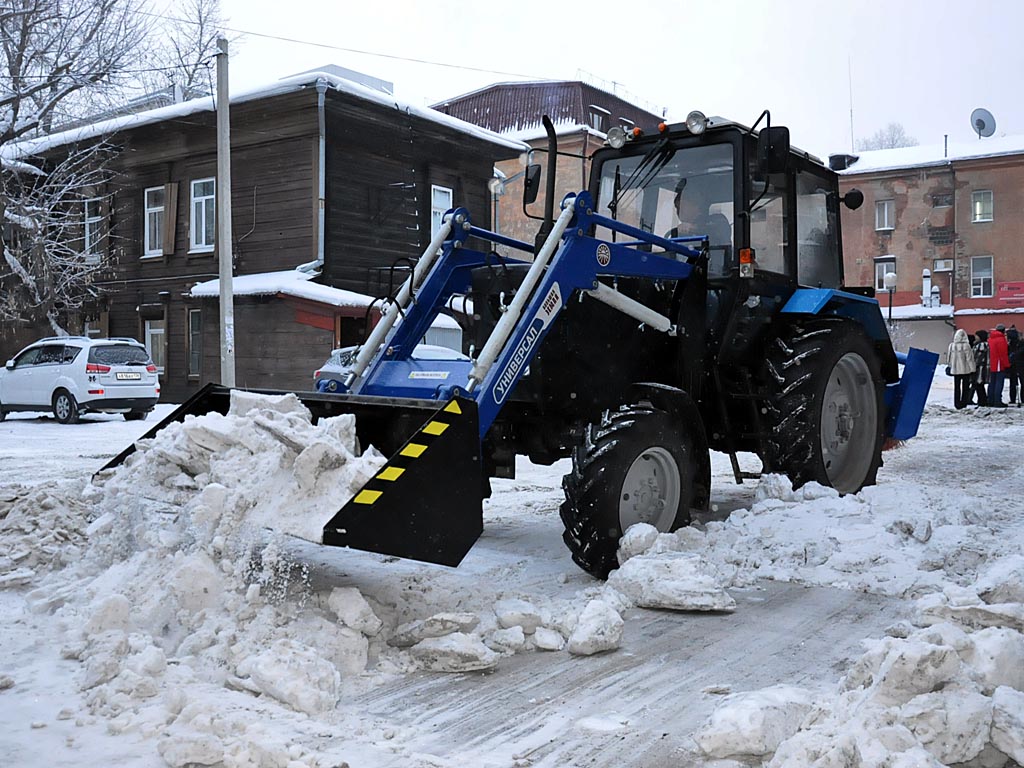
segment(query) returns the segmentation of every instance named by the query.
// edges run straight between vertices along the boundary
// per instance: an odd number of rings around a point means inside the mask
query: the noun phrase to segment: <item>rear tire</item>
[[[74,396],[65,390],[58,390],[55,394],[52,401],[52,407],[54,415],[58,422],[65,424],[77,423],[79,420],[79,408]]]
[[[131,412],[123,413],[123,417],[125,421],[142,421],[146,419],[148,415],[149,411],[129,411]]]
[[[865,486],[874,484],[880,463],[885,427],[884,385],[880,370],[880,361],[872,343],[857,325],[841,319],[820,319],[794,326],[770,344],[767,356],[767,377],[771,394],[767,406],[767,421],[770,428],[770,463],[774,470],[786,474],[796,488],[811,481],[836,488],[841,493],[855,493]]]
[[[565,499],[559,511],[566,530],[563,537],[575,563],[590,574],[603,579],[618,566],[616,554],[620,538],[629,526],[641,522],[650,523],[664,533],[689,524],[691,506],[694,500],[697,465],[691,437],[668,413],[646,404],[620,406],[617,411],[606,411],[599,422],[587,425],[572,452],[573,470],[562,479]]]

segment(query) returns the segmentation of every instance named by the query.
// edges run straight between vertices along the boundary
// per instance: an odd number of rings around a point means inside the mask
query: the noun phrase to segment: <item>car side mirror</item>
[[[523,196],[523,206],[530,205],[536,201],[539,191],[539,187],[541,172],[541,164],[532,164],[527,166],[524,177]]]
[[[9,370],[13,370],[15,366],[15,361],[12,359],[6,361],[5,367]]]
[[[757,151],[759,168],[766,174],[782,173],[787,170],[790,150],[790,139],[789,128],[782,126],[772,126],[764,129],[758,135]]]

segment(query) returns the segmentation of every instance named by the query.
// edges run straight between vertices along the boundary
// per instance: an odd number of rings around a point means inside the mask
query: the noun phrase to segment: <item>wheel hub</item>
[[[662,447],[651,447],[640,453],[632,463],[623,481],[619,503],[619,517],[621,530],[625,532],[632,524],[645,523],[653,525],[660,531],[669,531],[676,517],[680,498],[681,482],[677,464],[671,453]]]
[[[859,354],[851,352],[840,358],[834,366],[825,389],[822,405],[820,431],[822,458],[831,485],[841,492],[852,492],[859,488],[872,458],[879,418],[875,404],[876,393],[867,363]]]

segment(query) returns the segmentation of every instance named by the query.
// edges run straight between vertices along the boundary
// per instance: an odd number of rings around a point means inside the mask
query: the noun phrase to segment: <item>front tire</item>
[[[52,401],[52,407],[54,415],[58,422],[65,424],[77,423],[79,419],[79,408],[74,396],[65,390],[59,390],[55,394]]]
[[[786,474],[796,487],[812,481],[835,488],[841,493],[855,493],[865,486],[874,484],[881,459],[885,422],[884,387],[878,354],[860,328],[851,322],[839,319],[821,319],[791,327],[768,346],[767,375],[770,395],[766,414],[770,429],[770,464],[774,470]]]
[[[620,538],[630,525],[646,521],[664,533],[689,524],[691,506],[694,502],[697,467],[692,439],[668,413],[646,404],[621,406],[617,411],[606,411],[599,422],[586,426],[572,452],[573,470],[562,479],[566,499],[559,510],[565,527],[563,539],[571,551],[574,562],[590,574],[603,579],[618,565],[616,554]]]

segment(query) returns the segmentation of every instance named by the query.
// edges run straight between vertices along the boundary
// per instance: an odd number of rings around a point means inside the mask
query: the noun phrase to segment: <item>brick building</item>
[[[542,123],[542,115],[549,115],[555,127],[559,153],[556,171],[556,206],[566,194],[587,188],[589,182],[590,158],[595,150],[603,146],[607,132],[613,126],[619,125],[627,129],[639,128],[647,133],[656,131],[662,117],[592,85],[578,81],[542,81],[530,82],[498,83],[433,105],[432,109],[526,143],[536,150],[532,162],[540,163],[546,171],[547,138]],[[523,167],[521,158],[495,162],[501,183],[492,199],[492,216],[497,232],[532,243],[538,224],[523,215],[521,202]],[[542,176],[540,193],[529,211],[540,216],[544,211],[545,183]]]
[[[940,338],[932,340],[933,333],[925,333],[930,348],[944,352],[954,327],[972,331],[1001,324],[1024,326],[1024,207],[1024,137],[1002,137],[964,143],[861,152],[857,155],[832,155],[830,165],[839,171],[841,194],[855,187],[865,193],[864,205],[856,211],[844,211],[843,233],[846,285],[874,285],[885,313],[888,298],[883,279],[888,271],[898,275],[892,298],[896,316],[906,322],[941,319]]]

